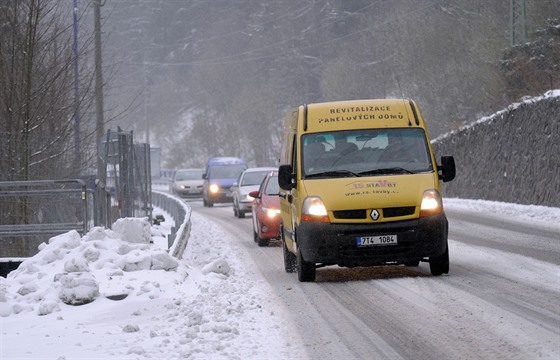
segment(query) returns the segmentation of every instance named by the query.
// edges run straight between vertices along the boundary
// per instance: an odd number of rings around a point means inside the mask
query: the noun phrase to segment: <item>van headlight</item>
[[[218,192],[219,190],[219,186],[216,184],[211,184],[209,187],[209,192],[214,194]]]
[[[420,209],[420,217],[424,217],[429,216],[438,215],[443,213],[443,208],[441,196],[438,191],[434,190],[428,190],[424,192],[424,193]]]
[[[301,220],[311,222],[330,222],[327,211],[320,197],[307,197],[304,201],[302,207],[302,213]]]

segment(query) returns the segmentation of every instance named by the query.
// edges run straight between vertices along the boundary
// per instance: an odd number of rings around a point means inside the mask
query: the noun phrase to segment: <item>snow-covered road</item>
[[[281,247],[274,243],[269,247],[258,247],[253,241],[250,218],[237,219],[228,205],[204,208],[200,201],[192,201],[192,229],[186,253],[175,271],[145,270],[127,271],[123,264],[134,258],[143,259],[155,250],[120,242],[113,233],[100,230],[79,240],[74,236],[61,236],[7,279],[0,278],[0,359],[378,359],[560,359],[560,209],[452,199],[444,201],[450,220],[450,272],[448,276],[432,277],[425,263],[415,268],[396,267],[348,268],[329,267],[318,269],[316,283],[300,283],[295,274],[284,273]],[[59,302],[60,286],[56,276],[76,263],[99,284],[99,295],[91,304],[70,306]],[[128,297],[118,302],[106,297],[116,290],[126,291]]]
[[[250,219],[234,219],[229,207],[206,209],[193,204],[193,211],[231,233],[237,247],[244,249],[271,287],[285,309],[296,330],[286,337],[303,339],[306,355],[314,359],[366,358],[409,359],[532,359],[537,358],[556,359],[560,358],[560,229],[545,221],[540,225],[537,218],[523,218],[525,213],[492,208],[500,204],[481,202],[474,209],[471,202],[447,200],[450,222],[450,252],[451,270],[449,276],[431,277],[426,263],[417,268],[387,267],[349,269],[334,267],[318,269],[316,283],[299,283],[295,275],[283,273],[282,253],[279,247],[259,248],[252,240]]]

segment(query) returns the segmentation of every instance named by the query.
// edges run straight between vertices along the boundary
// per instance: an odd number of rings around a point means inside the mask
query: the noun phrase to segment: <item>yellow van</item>
[[[413,100],[397,99],[331,102],[303,105],[288,111],[283,129],[279,173],[280,196],[282,223],[281,234],[286,273],[297,271],[299,282],[315,281],[316,268],[331,265],[346,267],[398,264],[417,266],[420,261],[428,261],[433,276],[449,272],[448,237],[448,223],[443,209],[439,181],[451,181],[455,176],[455,162],[452,156],[441,157],[441,167],[436,164],[423,118],[417,105]]]

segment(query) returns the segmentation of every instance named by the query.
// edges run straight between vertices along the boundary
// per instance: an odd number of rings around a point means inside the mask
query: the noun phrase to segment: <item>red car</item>
[[[279,239],[279,232],[281,219],[280,212],[278,173],[277,171],[271,171],[264,178],[258,191],[254,191],[248,194],[254,198],[252,205],[252,217],[254,240],[260,246],[268,246],[270,239]]]

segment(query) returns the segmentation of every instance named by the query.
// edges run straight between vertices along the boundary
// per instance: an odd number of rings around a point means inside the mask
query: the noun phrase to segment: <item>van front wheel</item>
[[[309,263],[304,260],[300,249],[298,247],[297,254],[297,261],[296,261],[298,276],[298,280],[301,282],[314,282],[316,275],[316,267],[314,263]]]
[[[444,254],[438,256],[432,257],[429,258],[429,262],[430,270],[431,274],[435,276],[439,276],[446,272],[446,275],[449,271],[449,257],[448,248],[446,248],[446,250]]]

